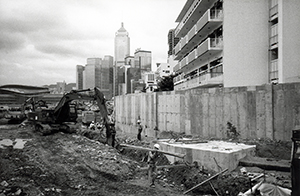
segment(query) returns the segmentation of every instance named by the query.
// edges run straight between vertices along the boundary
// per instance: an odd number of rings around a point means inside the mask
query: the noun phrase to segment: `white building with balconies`
[[[273,82],[277,83],[300,82],[300,55],[296,54],[300,49],[300,36],[297,35],[300,29],[300,11],[300,0],[253,0],[249,1],[233,0],[187,0],[176,21],[178,25],[175,30],[175,36],[181,39],[175,47],[175,59],[179,63],[173,68],[177,75],[174,79],[174,90],[181,90],[202,87],[210,87],[223,86],[227,87],[260,85]]]

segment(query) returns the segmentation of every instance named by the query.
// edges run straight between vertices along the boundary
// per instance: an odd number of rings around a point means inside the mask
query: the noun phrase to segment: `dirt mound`
[[[0,134],[1,138],[9,138],[13,140],[17,138],[30,138],[31,140],[26,143],[24,149],[19,150],[8,147],[0,149],[0,195],[99,195],[160,195],[157,191],[150,188],[133,184],[127,183],[128,179],[132,179],[137,168],[139,167],[140,163],[121,154],[116,149],[96,141],[80,135],[59,133],[51,135],[43,136],[36,134],[29,128],[8,127],[0,129]]]

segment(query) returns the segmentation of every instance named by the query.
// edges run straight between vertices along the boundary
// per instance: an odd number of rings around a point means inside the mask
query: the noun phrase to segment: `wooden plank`
[[[125,144],[120,144],[121,147],[134,149],[139,150],[151,151],[155,151],[168,155],[177,157],[182,158],[186,157],[185,156],[185,154],[175,153],[165,151],[157,150],[149,148],[145,148],[140,146],[129,145]]]
[[[187,165],[185,164],[179,164],[177,165],[166,165],[156,166],[157,169],[170,168],[183,167],[187,167]],[[138,169],[139,171],[148,170],[148,167],[143,167]]]

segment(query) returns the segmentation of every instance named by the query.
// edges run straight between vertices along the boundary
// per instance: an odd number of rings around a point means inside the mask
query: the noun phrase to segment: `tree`
[[[174,75],[171,75],[167,76],[163,76],[160,81],[159,81],[157,85],[158,85],[158,87],[157,91],[170,91],[174,90],[174,86],[173,79],[175,77]]]

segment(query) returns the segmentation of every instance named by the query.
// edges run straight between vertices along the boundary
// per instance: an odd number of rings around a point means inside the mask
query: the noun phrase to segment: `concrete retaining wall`
[[[136,122],[139,117],[141,120],[141,124],[145,127],[143,134],[148,136],[155,137],[155,133],[154,128],[157,127],[159,131],[171,131],[193,135],[199,135],[205,138],[226,138],[227,121],[232,123],[240,134],[240,138],[267,138],[271,139],[289,141],[291,137],[291,131],[296,125],[300,125],[300,83],[269,85],[247,87],[225,88],[195,89],[183,91],[162,92],[154,93],[132,94],[116,97],[115,101],[116,107],[116,127],[126,133],[137,133]]]

